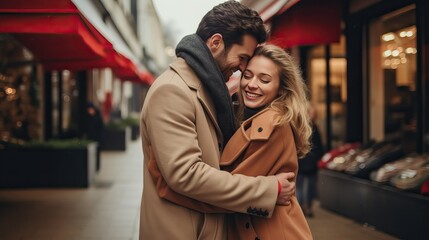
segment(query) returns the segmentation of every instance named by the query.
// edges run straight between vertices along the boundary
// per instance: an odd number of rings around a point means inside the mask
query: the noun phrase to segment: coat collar
[[[252,141],[267,141],[270,137],[272,133],[275,128],[274,121],[278,113],[272,109],[268,107],[253,116],[242,123],[239,130],[236,132],[225,149],[222,155],[228,157],[222,157],[220,164],[222,166],[226,166],[232,164],[245,150]]]
[[[275,117],[278,113],[270,108],[266,108],[258,113],[241,124],[240,129],[243,134],[251,141],[260,140],[268,140],[274,128],[274,124]],[[250,126],[250,130],[247,134],[246,131]]]
[[[203,86],[201,81],[198,78],[194,72],[185,61],[185,60],[181,58],[177,58],[174,62],[169,65],[181,78],[188,86],[190,88],[196,91],[197,97],[205,110],[208,114],[216,129],[219,141],[222,141],[223,135],[217,122],[216,116],[216,112],[211,96]]]

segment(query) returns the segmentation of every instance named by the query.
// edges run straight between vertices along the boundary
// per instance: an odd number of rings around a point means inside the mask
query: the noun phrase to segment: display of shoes
[[[318,167],[321,168],[327,168],[327,165],[337,157],[346,154],[351,150],[353,150],[361,147],[361,143],[357,142],[353,143],[347,143],[335,149],[333,149],[325,153],[322,157],[318,162]]]
[[[400,159],[393,162],[387,163],[385,164],[380,168],[374,171],[370,174],[370,179],[376,182],[381,183],[387,183],[390,179],[401,171],[407,168],[417,168],[424,165],[424,164],[429,162],[429,156],[427,155],[417,155],[413,154],[415,155],[410,155]]]
[[[379,168],[384,164],[394,161],[402,157],[404,154],[402,147],[400,145],[388,143],[378,148],[372,150],[369,154],[364,156],[362,155],[356,157],[356,161],[348,167],[345,171],[350,174],[360,177],[365,178],[369,178],[370,173],[374,170]]]
[[[429,179],[429,163],[426,164],[420,167],[410,168],[403,170],[392,178],[390,181],[391,185],[403,190],[406,190],[420,193],[420,190],[424,182]]]

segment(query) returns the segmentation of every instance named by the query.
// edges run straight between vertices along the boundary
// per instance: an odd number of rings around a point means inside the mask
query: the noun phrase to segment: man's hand
[[[296,189],[295,182],[289,180],[294,178],[295,174],[293,172],[289,172],[287,173],[282,173],[275,175],[281,186],[281,191],[279,195],[278,194],[277,202],[275,202],[279,205],[290,205],[290,202],[291,198],[295,192]]]
[[[233,73],[233,74],[226,83],[227,87],[229,91],[230,96],[231,96],[239,90],[240,86],[241,72],[239,71],[237,71]]]

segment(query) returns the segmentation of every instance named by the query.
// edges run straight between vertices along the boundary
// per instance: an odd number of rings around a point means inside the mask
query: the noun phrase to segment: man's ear
[[[207,43],[206,41],[208,47],[212,53],[214,55],[224,48],[224,44],[222,35],[218,33],[214,33],[207,41]]]

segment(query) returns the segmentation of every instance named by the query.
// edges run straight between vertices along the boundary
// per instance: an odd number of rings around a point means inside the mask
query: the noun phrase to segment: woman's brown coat
[[[292,128],[288,123],[281,126],[274,126],[274,121],[277,113],[273,110],[269,108],[262,111],[250,119],[244,122],[241,127],[231,139],[228,143],[221,157],[221,168],[229,171],[234,174],[243,174],[249,176],[268,176],[283,172],[293,172],[297,175],[298,162],[295,143]],[[313,239],[310,230],[301,208],[294,195],[289,206],[276,206],[272,217],[267,219],[239,213],[229,215],[228,219],[229,239],[270,239],[274,240],[281,239]]]

